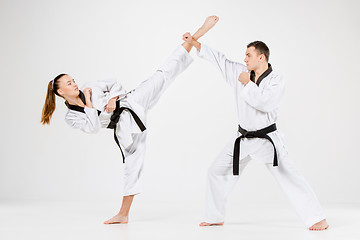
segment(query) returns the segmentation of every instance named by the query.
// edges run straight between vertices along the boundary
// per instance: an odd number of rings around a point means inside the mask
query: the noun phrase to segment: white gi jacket
[[[145,109],[134,101],[129,101],[127,97],[128,93],[124,90],[121,84],[114,79],[108,79],[86,83],[81,89],[91,88],[92,92],[91,101],[94,108],[84,107],[84,113],[82,112],[69,109],[65,117],[65,120],[72,128],[79,129],[87,133],[94,133],[98,132],[100,128],[106,128],[109,124],[112,113],[106,113],[105,108],[109,100],[114,97],[119,96],[120,102],[120,107],[126,107],[132,109],[139,117],[144,124],[146,123],[145,114]],[[116,134],[121,145],[126,149],[133,142],[132,135],[134,133],[140,133],[141,131],[131,115],[126,109],[120,116],[119,122],[117,123]],[[98,110],[102,112],[98,116]]]
[[[278,112],[284,92],[285,83],[282,77],[274,71],[271,71],[269,75],[262,79],[258,87],[254,82],[250,81],[246,86],[237,80],[241,72],[249,72],[246,66],[240,63],[231,61],[226,58],[225,55],[201,43],[201,49],[197,52],[198,56],[210,61],[218,67],[227,83],[233,88],[236,99],[238,122],[240,126],[248,131],[255,131],[267,127],[272,124],[276,123]],[[274,142],[276,149],[277,149],[278,159],[287,152],[284,143],[283,136],[278,130],[268,134]],[[254,141],[267,141],[269,140],[255,138],[257,139],[244,139],[243,142]],[[267,159],[261,159],[261,162],[265,162],[269,163],[273,162],[273,158],[269,158]]]

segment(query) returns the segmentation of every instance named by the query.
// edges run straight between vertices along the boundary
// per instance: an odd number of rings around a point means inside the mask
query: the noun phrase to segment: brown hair
[[[267,62],[269,61],[270,52],[269,49],[265,43],[261,41],[255,41],[250,43],[247,45],[247,49],[248,48],[253,46],[260,54],[264,54],[265,57]]]
[[[43,125],[48,124],[50,124],[50,120],[54,111],[55,111],[56,103],[56,98],[55,94],[59,96],[60,96],[57,91],[58,89],[58,84],[57,80],[59,79],[66,74],[60,74],[48,83],[47,92],[45,102],[42,111],[41,122]]]

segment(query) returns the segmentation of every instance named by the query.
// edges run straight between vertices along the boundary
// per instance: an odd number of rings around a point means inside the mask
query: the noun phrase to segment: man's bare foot
[[[106,224],[127,224],[128,222],[128,216],[123,216],[119,214],[117,214],[117,215],[108,220],[103,223]]]
[[[200,226],[220,226],[224,225],[224,222],[215,223],[211,223],[203,222],[198,225]]]
[[[329,225],[326,220],[327,219],[323,219],[323,220],[315,224],[308,229],[310,230],[317,231],[326,230],[329,226]]]

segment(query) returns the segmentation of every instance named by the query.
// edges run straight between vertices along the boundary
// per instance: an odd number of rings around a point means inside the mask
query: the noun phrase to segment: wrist
[[[246,81],[245,79],[243,83],[245,87],[251,80],[249,79],[246,79]]]
[[[196,41],[195,40],[193,45],[199,52],[201,48],[201,43],[200,43]]]
[[[85,95],[85,98],[86,102],[90,102],[91,100],[91,96],[89,95]]]
[[[88,100],[85,106],[89,108],[93,108],[92,103],[89,101]]]

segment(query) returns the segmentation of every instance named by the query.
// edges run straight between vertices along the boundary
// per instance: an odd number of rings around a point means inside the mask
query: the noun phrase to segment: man
[[[323,211],[312,189],[290,160],[287,153],[282,135],[276,128],[276,121],[279,107],[284,91],[284,80],[279,74],[272,70],[272,66],[268,63],[270,52],[265,43],[258,40],[247,45],[245,61],[246,65],[228,60],[225,55],[202,44],[193,39],[189,32],[183,35],[183,40],[196,47],[199,56],[215,64],[222,74],[227,83],[231,85],[236,95],[239,125],[237,135],[226,146],[213,163],[208,172],[206,195],[205,220],[199,226],[224,225],[225,203],[228,195],[234,186],[242,172],[250,160],[264,162],[281,187],[298,214],[309,230],[325,230],[329,226],[324,216]]]

